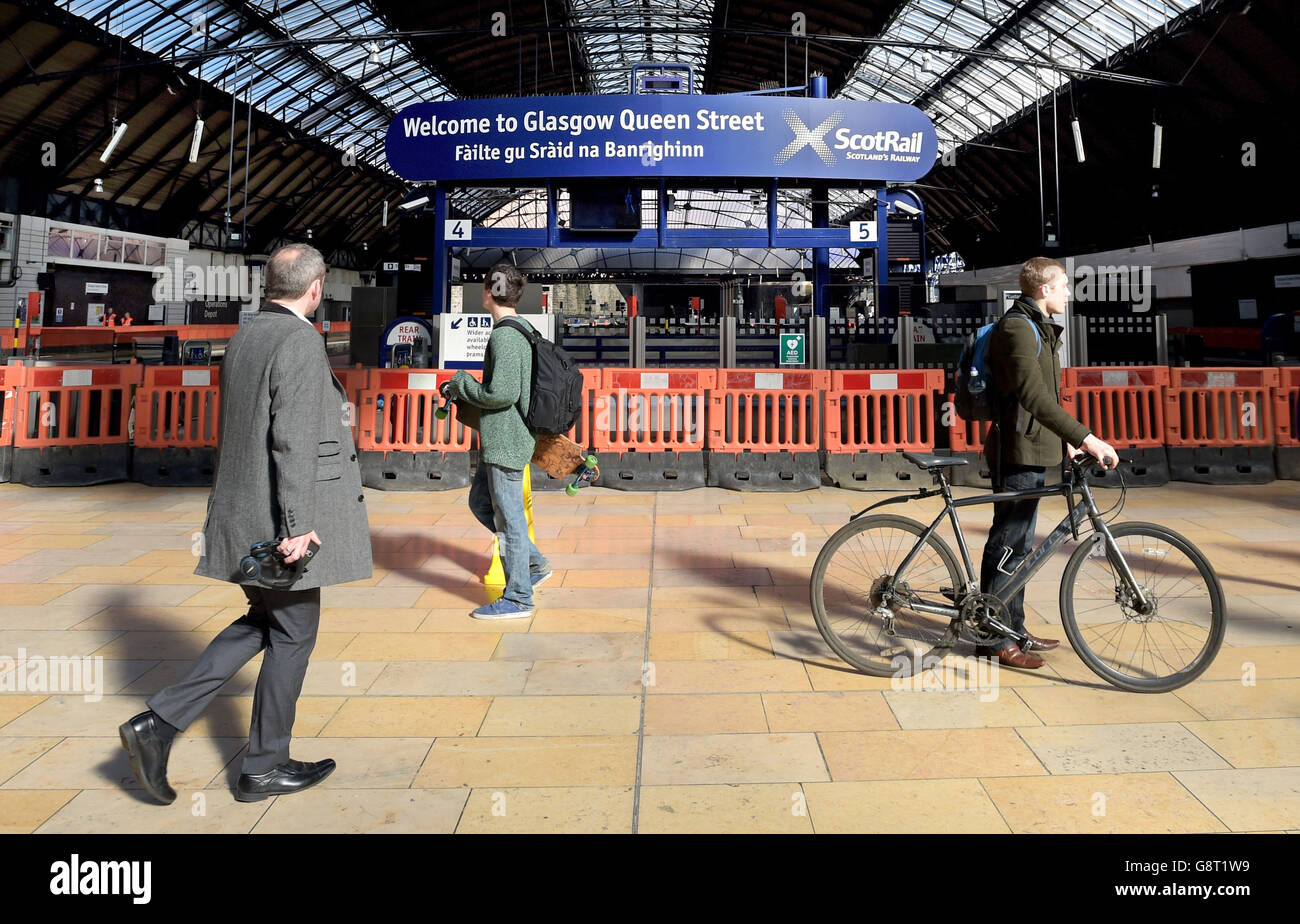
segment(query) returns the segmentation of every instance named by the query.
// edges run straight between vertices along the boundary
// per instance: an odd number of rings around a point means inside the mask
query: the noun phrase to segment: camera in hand
[[[300,558],[292,563],[286,563],[278,547],[285,540],[278,538],[257,543],[251,547],[250,554],[242,559],[240,565],[241,572],[244,576],[272,589],[286,589],[292,586],[302,575],[320,547],[314,540],[310,542]]]

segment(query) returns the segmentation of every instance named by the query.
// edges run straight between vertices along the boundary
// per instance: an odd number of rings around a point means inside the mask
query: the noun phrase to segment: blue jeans
[[[480,460],[469,493],[469,508],[477,519],[497,536],[502,564],[506,579],[504,599],[521,607],[533,607],[531,574],[550,571],[550,565],[530,538],[523,499],[523,471],[510,469]]]
[[[1010,581],[1008,572],[1013,573],[1027,555],[1033,540],[1039,498],[994,503],[994,516],[981,561],[980,587],[983,593],[996,593]],[[999,465],[991,459],[993,488],[995,492],[1025,490],[1045,486],[1045,468],[1037,466]],[[1022,634],[1025,626],[1023,587],[1007,604],[1007,625]],[[989,647],[997,651],[1014,643],[1011,639],[1001,639]],[[1000,571],[998,567],[1007,548],[1011,550]]]

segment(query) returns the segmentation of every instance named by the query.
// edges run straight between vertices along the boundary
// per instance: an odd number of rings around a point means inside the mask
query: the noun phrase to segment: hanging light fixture
[[[1075,148],[1076,152],[1077,162],[1081,163],[1085,162],[1085,155],[1079,119],[1076,116],[1071,119],[1071,125]]]
[[[97,193],[104,193],[104,186],[102,178],[96,177],[93,182],[94,184],[94,191]]]
[[[1158,122],[1153,122],[1153,146],[1152,169],[1159,169],[1161,165],[1162,153],[1162,144],[1163,126]]]
[[[201,146],[204,121],[200,118],[196,120],[193,135],[188,157],[188,162],[193,163],[197,162],[199,150]]]
[[[120,141],[127,129],[128,123],[123,122],[119,123],[115,123],[115,130],[107,146],[98,159],[102,162],[106,162]]]
[[[376,66],[380,66],[382,62],[380,54],[381,50],[378,43],[373,42],[368,45],[369,55],[369,63]]]

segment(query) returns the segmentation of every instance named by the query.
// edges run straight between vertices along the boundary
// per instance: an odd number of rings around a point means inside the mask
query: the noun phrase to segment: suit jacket
[[[270,303],[231,337],[221,366],[219,428],[216,469],[204,529],[203,553],[194,573],[230,582],[256,584],[241,575],[238,564],[255,542],[297,536],[316,530],[322,547],[292,590],[307,589],[368,578],[372,573],[371,546],[359,465],[350,433],[346,392],[331,371],[322,336],[289,309]]]

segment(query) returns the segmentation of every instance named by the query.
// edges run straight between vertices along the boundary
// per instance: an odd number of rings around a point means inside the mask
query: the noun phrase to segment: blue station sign
[[[920,109],[904,104],[834,99],[725,95],[600,95],[467,100],[417,104],[401,109],[388,128],[385,145],[389,164],[398,175],[411,182],[616,177],[782,177],[838,181],[908,182],[919,179],[931,170],[938,152],[934,125]]]

